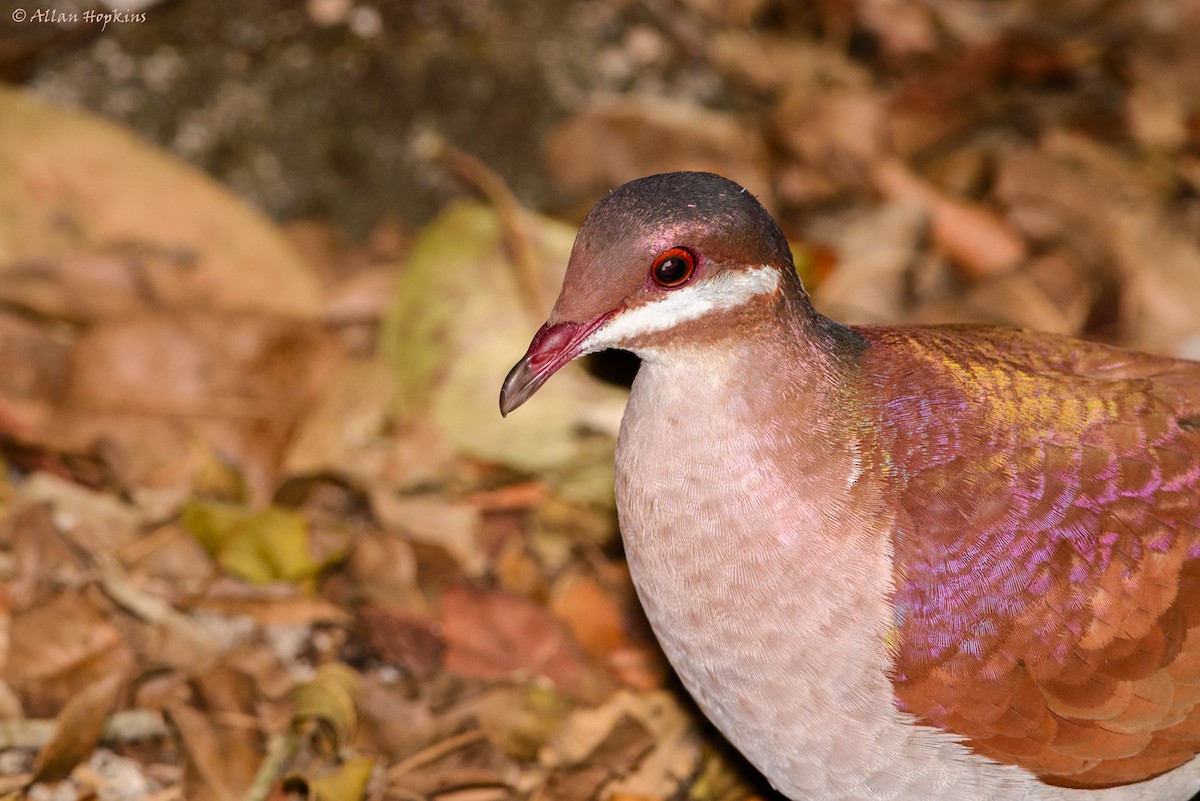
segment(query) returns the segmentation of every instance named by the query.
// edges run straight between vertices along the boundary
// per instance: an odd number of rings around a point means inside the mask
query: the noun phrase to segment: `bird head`
[[[803,294],[785,237],[771,216],[751,194],[735,183],[712,173],[676,172],[645,177],[622,185],[600,201],[583,222],[574,243],[561,292],[547,321],[535,335],[524,357],[511,369],[501,389],[500,408],[504,416],[525,402],[559,369],[579,356],[611,348],[631,351],[644,358],[657,358],[675,347],[728,335],[749,326],[764,306],[788,292]]]

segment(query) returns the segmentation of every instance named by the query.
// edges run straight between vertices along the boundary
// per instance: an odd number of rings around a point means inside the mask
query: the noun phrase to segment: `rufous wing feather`
[[[1079,787],[1105,787],[1138,781],[1171,770],[1200,752],[1200,365],[1021,331],[975,336],[965,327],[860,330],[869,343],[863,370],[867,440],[897,510],[894,530],[896,623],[893,685],[898,704],[919,722],[955,733],[978,753],[1028,769],[1050,783]]]

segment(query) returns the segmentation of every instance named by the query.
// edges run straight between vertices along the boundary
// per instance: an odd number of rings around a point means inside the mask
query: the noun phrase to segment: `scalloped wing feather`
[[[959,735],[978,753],[1028,769],[1049,783],[1078,787],[1107,787],[1143,780],[1181,765],[1200,751],[1200,364],[1150,356],[1043,334],[998,330],[982,336],[965,326],[920,329],[861,328],[870,346],[863,363],[867,440],[877,438],[879,465],[898,513],[894,533],[896,626],[893,685],[897,703],[921,722]]]

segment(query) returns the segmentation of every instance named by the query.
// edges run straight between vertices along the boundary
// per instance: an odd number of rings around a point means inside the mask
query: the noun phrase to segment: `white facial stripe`
[[[713,311],[731,309],[740,306],[757,296],[775,293],[779,289],[780,275],[776,269],[766,266],[745,270],[723,272],[712,278],[668,292],[659,300],[618,313],[583,342],[583,353],[590,353],[612,347],[619,347],[630,339],[649,333],[665,330],[684,322],[697,319]]]

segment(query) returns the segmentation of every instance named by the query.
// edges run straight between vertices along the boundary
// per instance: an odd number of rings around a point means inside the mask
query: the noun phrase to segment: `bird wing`
[[[1076,787],[1107,787],[1146,779],[1189,761],[1200,749],[1200,365],[1031,332],[997,329],[982,336],[964,326],[916,329],[864,328],[864,439],[878,437],[877,458],[895,509],[894,688],[897,704],[922,722],[956,734],[978,753],[1028,769],[1050,783]]]

